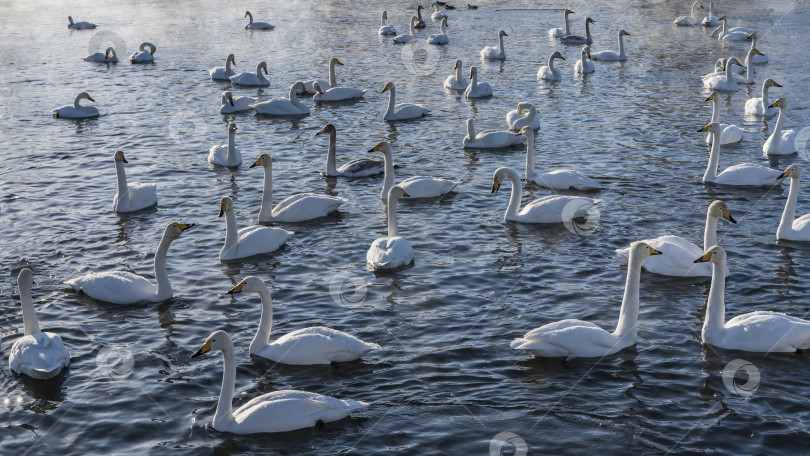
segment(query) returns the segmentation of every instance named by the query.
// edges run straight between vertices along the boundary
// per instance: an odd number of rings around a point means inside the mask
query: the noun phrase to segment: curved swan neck
[[[301,103],[296,94],[297,87],[294,84],[289,90],[288,98],[291,104],[293,104],[299,111],[304,112],[308,110],[305,106]]]
[[[443,36],[444,35],[446,34],[445,29],[446,20],[443,19],[441,22],[440,27],[440,32]]]
[[[117,178],[117,184],[118,196],[119,200],[125,197],[128,191],[128,187],[126,175],[123,162],[116,160],[115,162]]]
[[[272,299],[271,292],[266,287],[257,293],[260,295],[262,307],[258,330],[251,343],[249,349],[250,353],[254,354],[262,350],[269,345],[269,340],[272,330],[273,318]]]
[[[24,335],[26,336],[39,334],[41,332],[34,307],[31,292],[31,286],[28,282],[19,287],[21,305],[24,331]]]
[[[234,212],[232,208],[225,211],[226,227],[226,231],[225,248],[228,249],[236,248],[238,244],[238,231],[235,218]]]
[[[547,64],[548,68],[553,71],[554,69],[553,62],[556,57],[553,53],[551,56],[549,56]]]
[[[564,31],[565,35],[569,35],[570,33],[569,16],[567,12],[565,13],[564,14]]]
[[[327,157],[326,172],[326,176],[337,176],[338,172],[336,166],[336,130],[332,130],[328,132],[329,134],[329,141]]]
[[[74,108],[80,110],[83,108],[80,104],[81,99],[81,94],[79,95],[77,95],[74,100]]]
[[[505,215],[505,220],[513,219],[517,216],[520,203],[522,196],[522,191],[520,183],[520,179],[516,172],[510,169],[505,169],[506,176],[511,182],[511,189],[510,198]]]
[[[389,88],[389,99],[387,109],[385,115],[386,117],[391,115],[394,113],[395,109],[395,104],[396,100],[395,89],[393,85]]]
[[[381,194],[381,198],[387,199],[388,192],[390,188],[394,185],[395,176],[393,160],[392,155],[390,151],[383,151],[384,163],[384,181],[382,190]]]
[[[224,364],[223,369],[223,377],[220,395],[213,421],[214,427],[222,429],[234,421],[232,401],[235,387],[236,365],[233,345],[222,350]]]
[[[785,110],[781,102],[778,110],[778,114],[777,121],[772,133],[774,140],[778,139],[781,143],[781,136],[784,113]]]
[[[387,207],[388,239],[398,236],[398,228],[397,207],[397,203],[398,197],[394,196],[389,192],[387,200]]]
[[[476,136],[476,132],[474,124],[474,121],[470,118],[467,123],[467,135],[470,140],[474,140]]]
[[[270,162],[265,166],[263,166],[264,170],[263,192],[262,197],[259,217],[260,221],[267,221],[272,220],[273,197],[272,174],[272,162]],[[235,223],[234,224],[234,230],[236,230]],[[231,211],[231,219],[233,215]]]
[[[253,17],[252,13],[248,12],[246,12],[249,18],[249,24],[247,25],[251,25],[253,22]]]
[[[411,20],[410,25],[410,35],[412,36],[416,36],[416,31],[415,24],[416,26],[416,21]]]
[[[696,8],[699,2],[698,1],[694,1],[692,5],[690,15],[691,18],[695,18]]]
[[[335,60],[330,60],[329,65],[328,81],[331,88],[337,87],[336,79],[335,66]]]
[[[261,62],[257,65],[256,70],[256,74],[259,79],[263,82],[268,82],[268,80],[267,80],[262,72],[262,70],[263,66],[262,66]]]
[[[788,197],[780,222],[777,232],[777,238],[783,238],[785,234],[789,233],[793,231],[793,225],[798,196],[800,179],[799,177],[791,177]]]
[[[533,130],[529,129],[526,135],[527,139],[527,146],[526,163],[525,163],[527,182],[531,174],[535,173],[535,151],[534,140],[535,136]]]
[[[703,245],[704,251],[708,251],[708,249],[716,245],[717,245],[717,232],[718,222],[719,218],[708,211],[704,230],[704,240]]]
[[[725,278],[725,261],[719,263],[712,263],[712,277],[709,295],[702,333],[702,338],[704,342],[713,343],[714,336],[722,333],[725,323],[725,305],[724,300]]]
[[[173,239],[164,234],[155,253],[154,262],[154,271],[157,283],[157,298],[162,301],[170,298],[173,294],[171,285],[167,275],[166,261],[167,253],[170,245]]]
[[[639,308],[639,297],[640,279],[641,261],[631,252],[628,264],[628,268],[624,294],[618,323],[613,335],[618,338],[629,338],[635,342],[636,337]]]
[[[719,163],[720,153],[719,149],[720,143],[720,135],[713,132],[710,132],[713,136],[710,152],[708,165],[703,177],[703,181],[714,181],[717,176],[717,170]]]

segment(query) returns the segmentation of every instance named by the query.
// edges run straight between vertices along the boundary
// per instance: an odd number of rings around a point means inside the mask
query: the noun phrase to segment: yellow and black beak
[[[775,81],[773,81],[773,86],[776,87],[781,87],[783,86]]]
[[[129,163],[128,162],[125,157],[123,153],[124,152],[118,151],[120,152],[121,162],[125,163]]]
[[[262,158],[260,155],[254,162],[254,163],[249,166],[249,168],[253,168],[257,166],[261,165]]]
[[[410,197],[410,195],[403,189],[401,189],[402,193],[402,196],[405,197]]]
[[[340,65],[344,65],[343,63],[336,59],[335,64]]]
[[[714,254],[712,252],[708,252],[703,255],[694,261],[693,263],[698,263],[709,262]]]
[[[389,84],[386,84],[380,93],[383,93],[389,90]]]
[[[238,284],[228,291],[227,290],[226,294],[232,294],[239,293],[243,291],[244,284],[245,282],[243,281]]]
[[[196,225],[194,224],[188,224],[180,222],[179,222],[175,225],[182,231],[180,232],[187,230],[192,227]]]
[[[371,149],[367,151],[370,152],[376,152],[380,151],[380,145],[378,144]]]
[[[212,342],[211,340],[207,340],[196,352],[191,355],[191,358],[194,358],[206,353],[210,351],[211,349]]]
[[[653,248],[649,246],[647,246],[650,253],[650,255],[661,255],[664,253],[660,251]]]
[[[722,214],[724,218],[735,224],[737,223],[736,221],[731,215],[727,208],[725,208],[722,210]]]
[[[218,217],[222,217],[225,213],[226,209],[226,205],[225,203],[221,203],[220,207],[220,211]]]
[[[708,124],[702,128],[697,131],[699,132],[705,132],[709,130],[711,124]]]
[[[779,107],[780,101],[781,100],[776,100],[767,108],[769,109],[775,107]]]
[[[501,184],[497,178],[496,176],[493,180],[493,184],[491,194],[497,194],[500,186]]]
[[[510,36],[505,32],[503,32],[503,36]]]
[[[87,97],[88,100],[94,102],[96,101],[88,94]]]
[[[712,94],[707,97],[704,101],[704,102],[708,102],[713,100],[715,98],[716,94],[714,91]]]
[[[785,171],[776,178],[777,180],[786,178],[789,176],[791,169],[789,168],[788,167]]]
[[[228,100],[232,107],[233,106],[234,106],[233,98],[234,97],[230,96],[229,95]]]

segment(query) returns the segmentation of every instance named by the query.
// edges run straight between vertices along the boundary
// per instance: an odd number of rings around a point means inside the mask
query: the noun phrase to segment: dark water
[[[709,282],[642,275],[638,345],[602,360],[538,360],[509,348],[510,340],[537,326],[565,318],[581,318],[612,329],[618,315],[627,264],[613,252],[635,240],[671,233],[701,242],[706,207],[715,197],[725,200],[739,224],[720,226],[719,237],[731,256],[727,290],[728,316],[761,309],[807,316],[808,246],[774,241],[788,186],[746,190],[701,185],[708,149],[697,132],[710,118],[699,78],[719,56],[743,55],[747,42],[723,46],[703,28],[675,28],[669,21],[688,10],[692,2],[568,2],[536,7],[534,2],[481,2],[479,11],[450,11],[449,46],[429,49],[422,40],[439,29],[430,19],[418,42],[399,48],[376,36],[381,9],[402,32],[413,3],[341,2],[82,2],[70,8],[45,2],[0,2],[4,18],[0,24],[2,162],[0,166],[2,334],[0,349],[5,355],[23,328],[15,277],[23,265],[35,271],[34,296],[42,328],[60,334],[71,352],[72,367],[52,382],[32,382],[0,368],[2,454],[382,454],[489,454],[494,435],[510,431],[527,443],[529,454],[804,453],[810,443],[810,358],[806,355],[768,355],[721,351],[701,345],[699,334]],[[281,251],[244,262],[220,263],[217,256],[224,238],[224,222],[217,218],[221,195],[234,196],[240,226],[255,223],[261,196],[262,172],[243,166],[235,173],[207,165],[207,149],[226,138],[226,120],[217,112],[223,84],[210,82],[206,71],[234,52],[239,72],[267,59],[271,86],[262,90],[238,88],[237,95],[282,96],[294,80],[324,76],[328,58],[339,57],[338,81],[370,92],[353,106],[312,106],[312,116],[293,121],[237,115],[237,142],[247,163],[264,151],[273,155],[276,197],[303,191],[328,192],[348,199],[339,215],[292,229],[297,233]],[[536,227],[502,222],[508,195],[489,195],[493,170],[504,165],[523,171],[523,150],[471,152],[460,148],[465,118],[474,117],[481,128],[504,128],[504,114],[522,100],[535,103],[544,123],[537,140],[539,168],[573,165],[604,185],[597,233],[581,237],[562,227]],[[788,128],[810,125],[808,3],[730,1],[716,7],[732,24],[756,27],[771,64],[757,67],[757,85],[724,98],[721,118],[747,129],[741,144],[723,149],[721,167],[749,160],[778,168],[807,162],[806,146],[797,156],[770,160],[762,157],[761,145],[774,123],[742,118],[743,104],[769,75],[785,86],[770,93],[789,99]],[[188,357],[217,328],[233,334],[238,364],[235,405],[276,389],[293,388],[371,402],[370,408],[322,429],[244,437],[216,432],[210,428],[223,372],[219,354],[193,360]],[[399,177],[427,174],[461,180],[458,194],[437,202],[403,203],[399,226],[417,252],[414,268],[377,277],[365,269],[365,251],[386,228],[378,193],[382,179],[339,180],[333,188],[323,177],[327,139],[312,136],[328,121],[337,125],[339,163],[362,156],[379,140],[392,140]],[[337,368],[275,365],[247,356],[260,311],[258,296],[230,296],[223,293],[247,275],[256,275],[273,285],[276,335],[320,323],[381,344],[384,349]],[[168,263],[176,297],[163,304],[125,307],[92,302],[64,289],[63,281],[92,270],[128,269],[151,277],[153,253],[165,225],[174,219],[198,224],[171,245]],[[594,50],[616,49],[616,30],[626,28],[627,63],[598,63],[596,73],[583,78],[572,76],[579,49],[550,41],[545,30],[560,25],[563,7],[573,8],[572,25],[579,32],[586,14],[596,19]],[[123,217],[110,211],[116,183],[111,154],[118,148],[127,152],[129,181],[158,183],[159,207]],[[440,87],[457,58],[480,67],[480,76],[495,88],[494,98],[471,103]],[[396,82],[401,101],[417,101],[432,109],[428,120],[390,125],[381,121],[388,97],[378,93],[388,80]],[[751,362],[762,375],[755,394],[742,396],[725,387],[721,373],[735,358]],[[103,116],[80,122],[51,119],[50,109],[67,104],[82,90],[90,92]],[[536,70],[556,48],[565,55],[560,84],[537,84]],[[500,28],[507,30],[505,64],[480,62],[477,51],[493,43]],[[155,66],[131,66],[125,59],[143,40],[156,43]],[[80,59],[113,42],[123,62],[110,68]],[[247,32],[241,17],[248,7],[257,19],[276,24],[273,32]],[[365,295],[329,293],[347,277],[367,284]],[[67,15],[100,24],[96,31],[66,31]],[[533,187],[523,201],[550,193]],[[502,451],[520,451],[514,439]]]

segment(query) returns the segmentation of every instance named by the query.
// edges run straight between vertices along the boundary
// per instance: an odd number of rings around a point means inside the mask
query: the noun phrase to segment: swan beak
[[[404,189],[401,189],[402,193],[402,196],[405,197],[410,197],[410,196],[407,192],[406,193]]]
[[[335,64],[340,65],[344,65],[343,63],[336,59]]]
[[[218,217],[222,217],[224,214],[226,210],[226,206],[223,202],[220,207],[220,211]]]
[[[389,91],[389,86],[390,85],[386,84],[380,93],[383,93],[387,91],[388,89]]]
[[[262,164],[261,163],[262,158],[260,157],[258,157],[254,162],[254,163],[249,166],[249,168],[253,168]],[[221,217],[221,214],[220,215]]]
[[[653,248],[649,246],[647,246],[650,253],[650,255],[662,255],[662,252]]]
[[[322,135],[320,134],[326,133],[326,127],[324,127],[314,135]]]
[[[233,98],[234,97],[230,96],[229,95],[228,100],[232,107],[234,106],[233,99]]]
[[[454,69],[458,69],[458,65],[459,66],[457,62],[454,66]]]
[[[778,101],[774,101],[769,107],[768,105],[768,109],[775,107],[778,107],[779,105],[779,101],[777,100]]]
[[[589,49],[587,52],[587,55],[588,59],[591,59],[591,54]]]
[[[187,224],[180,222],[175,225],[182,231],[180,232],[187,230],[192,227],[196,225],[194,224]]]
[[[559,58],[562,60],[567,60],[564,58],[565,57],[560,54],[558,57]]]
[[[95,102],[95,100],[89,95],[88,94],[87,99],[90,101]]]
[[[772,83],[774,87],[783,87],[782,85],[774,81],[772,82],[774,83]]]
[[[789,168],[787,168],[784,172],[777,177],[777,180],[782,179],[789,177],[789,176],[791,169]]]
[[[503,36],[510,36],[505,32],[503,32]]]
[[[711,259],[713,254],[710,252],[708,252],[703,255],[694,261],[693,263],[698,263],[709,262]]]
[[[735,224],[737,223],[735,219],[733,218],[728,210],[729,209],[723,209],[722,214],[724,218]]]
[[[758,55],[765,55],[758,50],[758,49],[755,49],[755,53]]]
[[[238,284],[228,291],[227,290],[226,294],[232,294],[239,293],[243,291],[244,284],[244,280]]]
[[[708,102],[713,100],[715,97],[715,92],[714,92],[704,100],[704,102]]]
[[[128,163],[128,161],[126,160],[124,155],[122,151],[121,153],[121,161],[124,163]]]
[[[191,359],[199,356],[210,351],[211,349],[212,342],[208,339],[195,353],[191,355]]]
[[[704,132],[708,131],[711,124],[709,124],[698,130],[698,132]]]
[[[494,177],[493,183],[492,190],[491,194],[497,194],[500,186],[501,184],[496,177],[495,179]]]
[[[308,94],[308,92],[306,88],[306,86],[302,86],[301,91],[302,89],[302,94]]]
[[[378,152],[380,149],[380,145],[378,144],[371,149],[367,151],[370,152]]]

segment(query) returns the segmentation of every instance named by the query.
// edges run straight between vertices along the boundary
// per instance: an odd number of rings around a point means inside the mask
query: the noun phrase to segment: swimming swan
[[[233,96],[232,91],[224,91],[221,96],[221,106],[220,113],[223,114],[233,113],[248,110],[250,110],[252,105],[256,102],[255,98],[244,96]]]
[[[429,198],[438,197],[451,192],[459,183],[445,179],[421,176],[413,176],[401,182],[397,185],[403,189],[410,198]],[[379,197],[384,200],[388,198],[390,190],[394,185],[395,177],[394,166],[390,144],[386,141],[382,141],[368,152],[382,152],[384,159],[384,183]]]
[[[778,114],[778,107],[772,107],[769,99],[768,92],[769,87],[782,87],[782,85],[776,82],[772,78],[768,78],[762,83],[761,98],[751,98],[746,101],[744,110],[745,114],[769,117]]]
[[[317,81],[314,84],[315,94],[313,98],[314,101],[329,102],[343,101],[363,98],[366,90],[343,87],[334,87],[324,90]]]
[[[209,163],[216,165],[231,167],[238,167],[242,162],[241,153],[235,145],[235,133],[237,130],[236,124],[232,121],[228,123],[228,137],[227,144],[220,144],[212,146],[209,153],[208,160]]]
[[[583,74],[592,73],[595,71],[595,67],[594,63],[590,58],[590,46],[586,44],[581,50],[581,55],[580,59],[575,63],[574,72]]]
[[[795,214],[798,197],[801,171],[797,165],[790,165],[778,178],[783,179],[787,177],[791,178],[788,196],[776,235],[777,240],[804,241],[810,241],[810,214],[804,215],[796,219]]]
[[[775,179],[782,173],[777,170],[771,169],[761,165],[749,163],[745,163],[729,167],[719,174],[717,172],[720,155],[720,141],[717,140],[722,131],[721,125],[717,123],[711,123],[697,131],[702,132],[710,132],[714,135],[707,167],[702,179],[703,183],[713,183],[722,185],[739,186],[772,186],[776,183]]]
[[[478,82],[478,68],[473,65],[470,69],[470,82],[465,90],[464,95],[466,99],[477,98],[483,98],[493,96],[493,91],[491,85],[486,82]]]
[[[618,53],[611,51],[600,51],[595,53],[591,53],[590,58],[594,60],[619,61],[626,61],[627,59],[623,43],[623,36],[631,36],[629,33],[621,29],[618,33],[618,43],[619,49]]]
[[[546,66],[541,66],[537,74],[537,79],[549,81],[557,81],[561,80],[561,71],[553,66],[553,62],[556,57],[562,60],[566,60],[559,52],[555,51],[549,56],[548,61]]]
[[[722,130],[720,137],[720,144],[722,145],[736,143],[742,141],[742,129],[733,124],[724,123],[720,123]],[[720,98],[717,92],[712,92],[712,94],[703,101],[707,102],[712,101],[712,111],[710,123],[719,123]],[[706,137],[706,143],[711,145],[713,138],[713,134],[708,133]],[[710,244],[708,247],[715,244]]]
[[[457,59],[454,66],[455,74],[447,77],[444,82],[444,87],[453,90],[465,90],[469,84],[469,79],[463,76],[462,64],[461,60]]]
[[[270,253],[281,247],[293,233],[279,228],[254,225],[237,230],[233,206],[233,200],[226,195],[221,198],[219,217],[225,216],[226,222],[226,233],[225,242],[219,254],[219,260],[231,260],[250,257],[256,255]]]
[[[575,13],[573,11],[566,9],[564,11],[564,28],[553,28],[548,30],[548,35],[553,38],[558,38],[570,35],[570,27],[568,15]]]
[[[134,64],[140,64],[151,63],[155,60],[153,56],[156,51],[156,47],[153,43],[145,42],[140,45],[139,51],[132,53],[130,57],[130,62]],[[147,47],[149,50],[147,51]]]
[[[235,58],[234,54],[229,54],[226,58],[226,63],[224,67],[216,67],[210,70],[209,71],[210,78],[213,80],[229,81],[231,76],[233,76],[235,73],[231,66],[232,64],[235,65]]]
[[[786,103],[785,99],[780,97],[769,107],[777,107],[779,112],[776,124],[771,134],[763,145],[763,152],[767,155],[790,155],[797,152],[796,139],[796,134],[795,130],[783,130],[783,123],[785,115]]]
[[[82,99],[86,99],[95,103],[95,100],[86,92],[81,92],[75,97],[73,105],[64,106],[53,110],[52,111],[53,116],[57,118],[76,119],[99,117],[99,112],[97,108],[89,106],[82,106],[79,104]]]
[[[244,72],[239,73],[230,77],[230,82],[236,85],[259,87],[265,87],[270,85],[270,81],[264,76],[268,74],[266,61],[261,61],[256,68],[256,73]],[[261,73],[263,69],[264,74]]]
[[[369,159],[365,158],[361,159],[356,159],[346,163],[339,168],[336,167],[336,129],[333,124],[328,124],[315,134],[318,135],[329,133],[329,142],[325,177],[341,177],[357,178],[366,177],[379,174],[384,172],[384,162],[380,160]]]
[[[249,19],[249,23],[245,27],[245,29],[254,30],[270,30],[274,28],[274,26],[266,22],[254,22],[252,13],[246,10],[244,17]]]
[[[152,183],[134,183],[128,184],[124,167],[124,163],[128,163],[124,155],[123,151],[119,150],[114,153],[114,161],[116,169],[117,181],[117,192],[113,200],[113,211],[122,213],[137,211],[157,204],[156,184]]]
[[[531,103],[524,102],[517,104],[517,109],[509,111],[506,115],[506,119],[509,131],[518,132],[524,127],[529,126],[534,130],[538,130],[541,126],[540,120],[537,116],[536,108]],[[528,112],[525,116],[523,115],[527,110]]]
[[[282,97],[278,97],[251,105],[257,114],[272,116],[305,116],[310,114],[310,110],[299,101],[297,96],[295,95],[297,91],[305,91],[303,83],[299,81],[293,84],[289,89],[287,98]]]
[[[96,24],[84,21],[76,22],[73,21],[72,16],[68,16],[69,22],[67,26],[68,29],[75,30],[92,29],[96,28]]]
[[[416,38],[416,25],[419,19],[414,15],[409,22],[409,33],[395,36],[391,41],[395,44],[404,44],[409,42]]]
[[[408,241],[399,235],[398,228],[397,211],[396,213],[397,202],[400,198],[409,196],[400,186],[392,186],[388,192],[386,210],[388,225],[388,235],[377,239],[372,243],[367,253],[367,268],[375,271],[380,270],[393,269],[410,264],[414,258],[414,250]]]
[[[595,21],[589,17],[585,19],[585,24],[586,36],[572,35],[568,35],[557,38],[563,44],[575,45],[592,44],[593,42],[589,26],[591,23],[595,23]]]
[[[387,108],[383,116],[383,121],[394,121],[416,119],[426,116],[430,111],[430,110],[420,105],[406,103],[396,104],[396,92],[394,82],[387,82],[380,93],[383,93],[389,90],[389,99]]]
[[[673,21],[674,24],[680,26],[693,26],[697,24],[694,18],[696,11],[696,7],[701,7],[699,8],[704,9],[703,5],[699,1],[695,1],[692,5],[689,16],[680,16]]]
[[[89,62],[102,63],[118,63],[119,60],[115,51],[113,47],[109,47],[102,53],[98,52],[88,56],[84,60]]]
[[[448,44],[449,40],[446,34],[447,21],[446,17],[441,20],[441,27],[440,34],[430,36],[427,40],[427,44],[440,45]]]
[[[467,120],[467,134],[463,139],[463,147],[475,149],[490,149],[510,147],[514,145],[523,144],[526,140],[526,136],[506,131],[487,130],[487,131],[476,132],[474,119],[471,118]]]
[[[569,223],[576,217],[582,216],[599,202],[591,198],[573,196],[551,195],[534,200],[527,204],[523,209],[518,212],[522,196],[522,192],[519,175],[513,170],[502,166],[495,171],[493,179],[492,194],[497,194],[502,182],[507,179],[511,181],[512,188],[509,202],[504,217],[504,221],[512,221],[524,223],[538,223],[542,224],[563,223]]]
[[[535,135],[534,130],[529,127],[524,127],[520,133],[526,137],[527,150],[525,171],[527,183],[534,183],[540,186],[557,190],[566,190],[570,189],[581,190],[597,190],[602,189],[600,185],[580,172],[570,169],[558,169],[542,173],[535,171],[535,146],[534,148]]]
[[[506,55],[503,43],[503,37],[509,35],[503,30],[499,30],[498,35],[498,46],[487,46],[483,48],[480,52],[481,58],[485,60],[506,60]]]
[[[393,35],[393,36],[397,35],[396,29],[392,26],[386,25],[387,15],[387,11],[383,10],[381,20],[381,25],[377,33],[382,36],[389,36]]]

